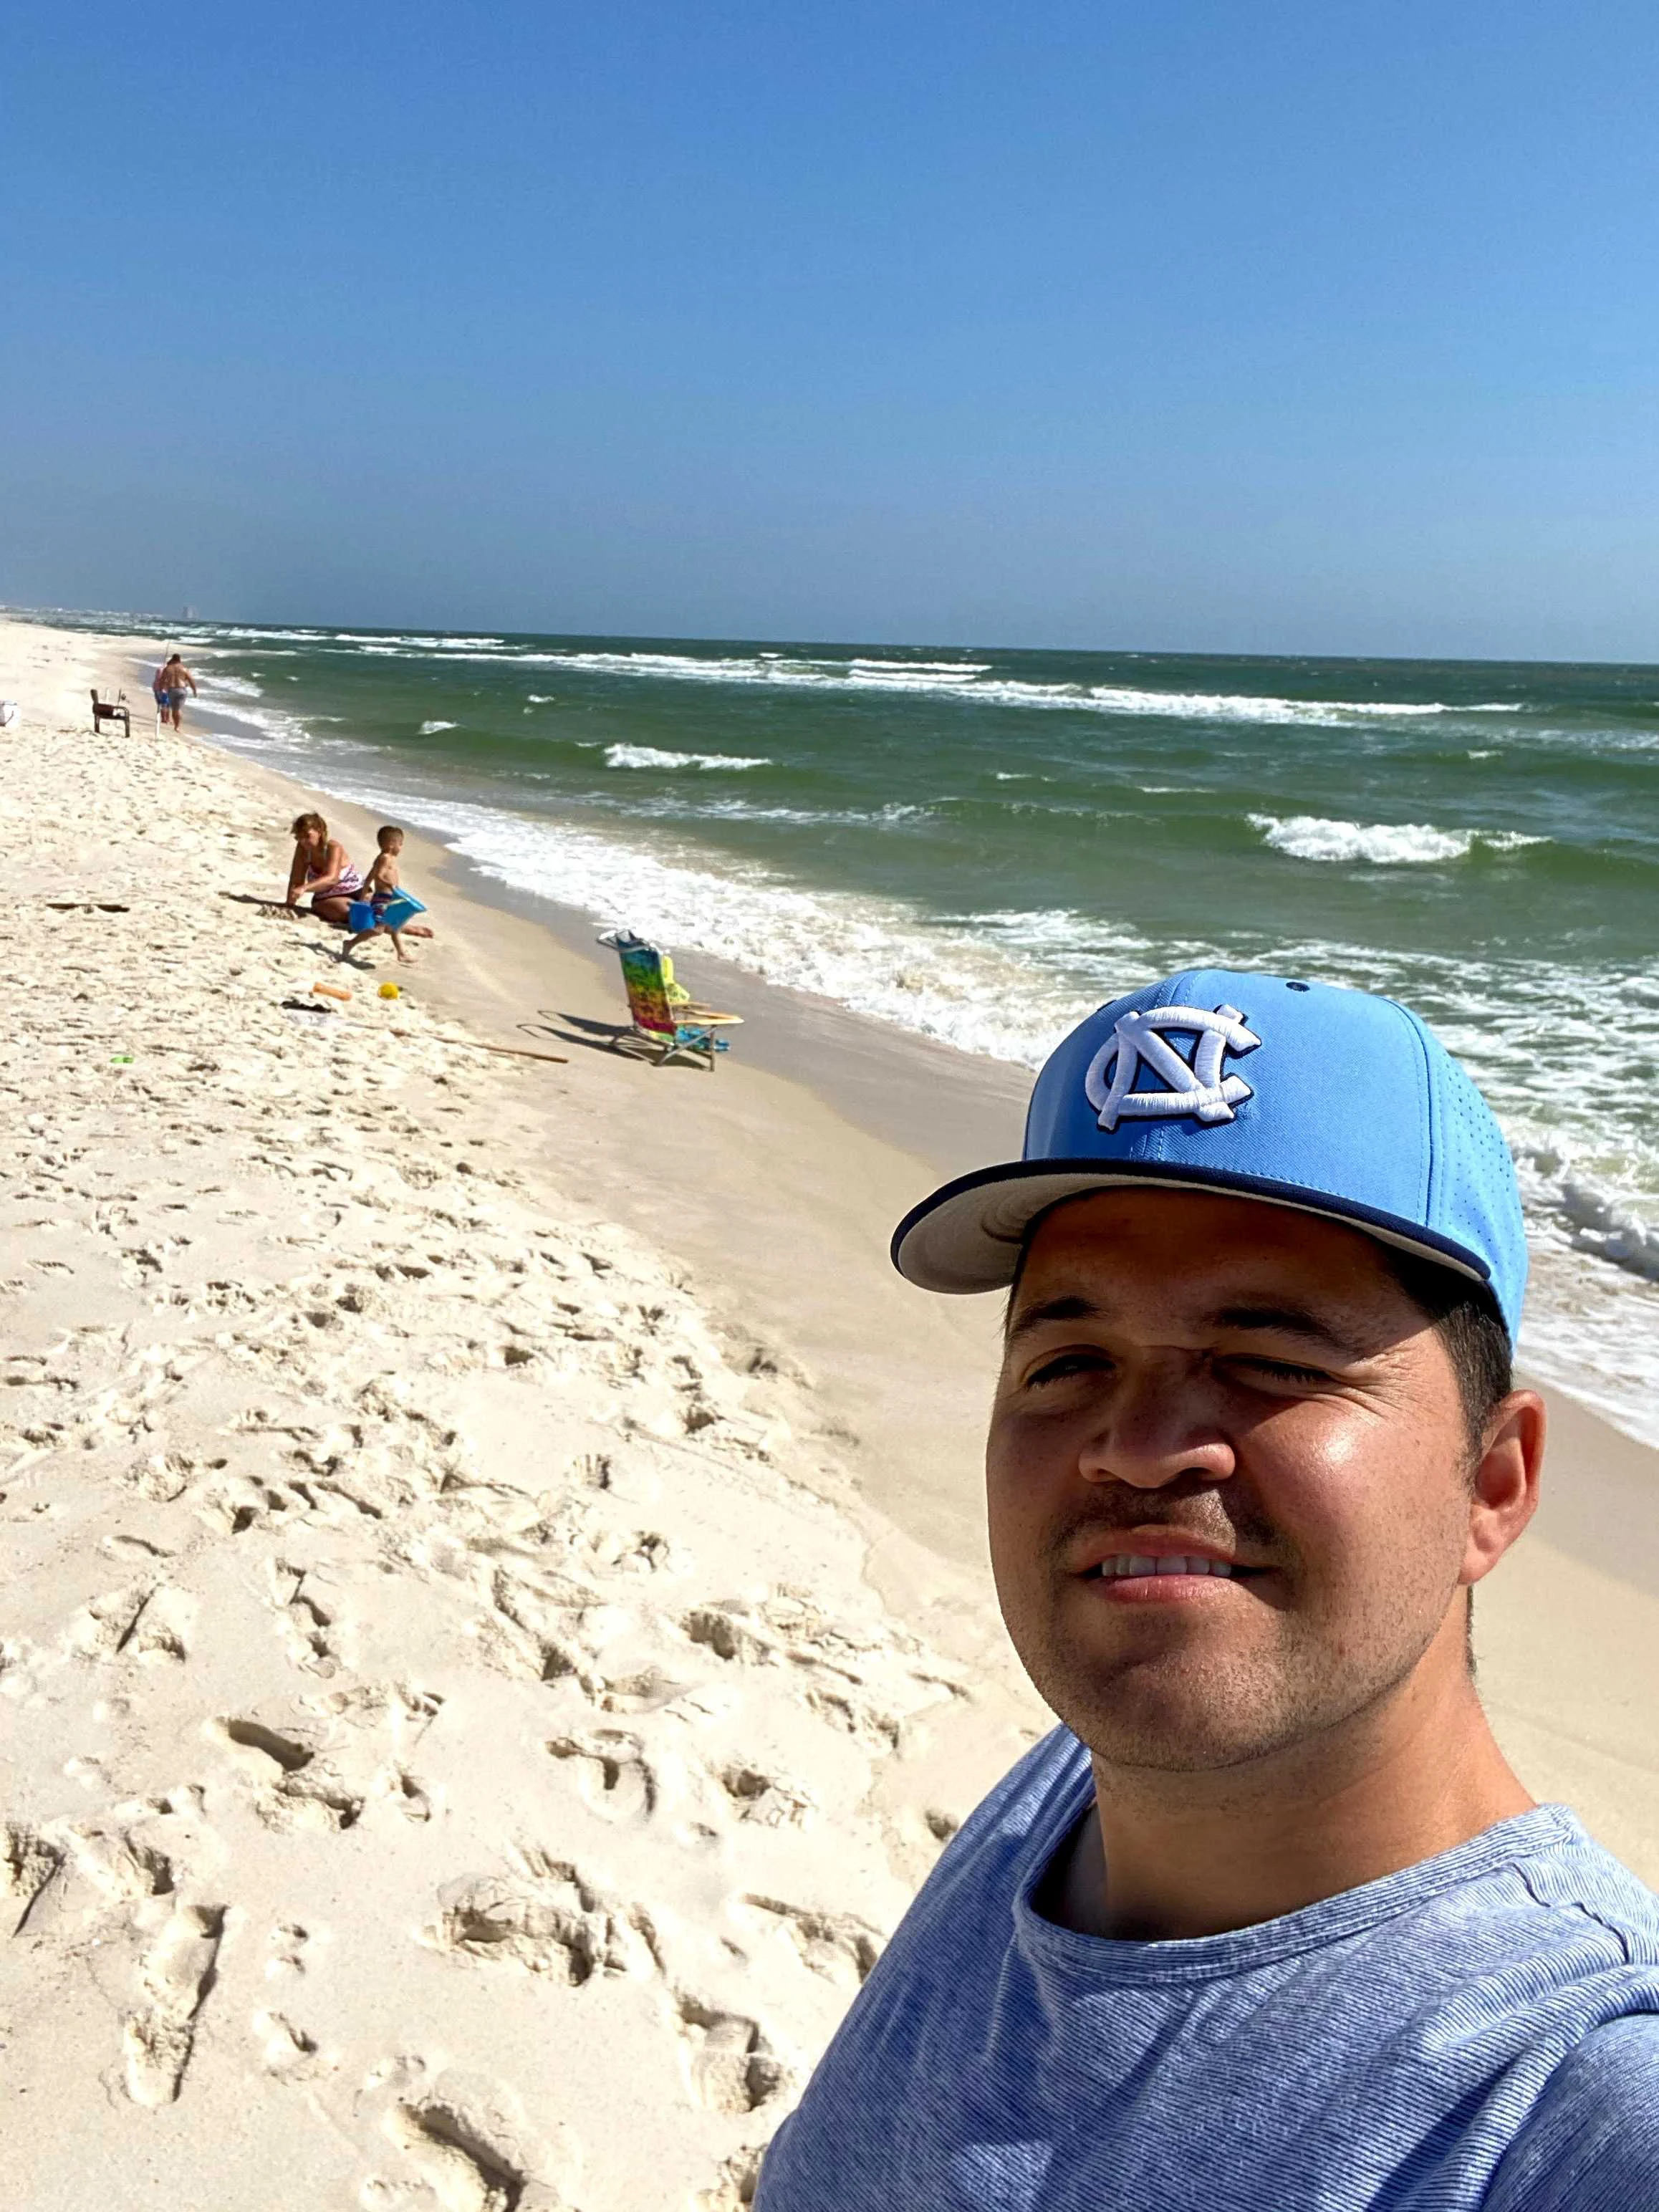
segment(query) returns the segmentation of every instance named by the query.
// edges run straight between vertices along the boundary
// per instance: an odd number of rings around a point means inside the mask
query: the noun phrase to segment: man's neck
[[[1322,1738],[1240,1765],[1195,1773],[1119,1767],[1095,1757],[1097,1804],[1052,1870],[1041,1905],[1047,1916],[1080,1932],[1128,1940],[1189,1939],[1257,1924],[1433,1857],[1534,1804],[1499,1752],[1468,1677],[1460,1668],[1453,1680],[1406,1683],[1382,1706]]]

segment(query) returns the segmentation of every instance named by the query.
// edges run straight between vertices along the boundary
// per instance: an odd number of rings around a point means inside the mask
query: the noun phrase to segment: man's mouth
[[[1147,1524],[1120,1532],[1097,1529],[1082,1540],[1073,1554],[1071,1571],[1077,1579],[1097,1589],[1100,1601],[1114,1606],[1226,1606],[1235,1601],[1222,1598],[1219,1585],[1243,1586],[1273,1571],[1268,1566],[1240,1560],[1228,1547],[1194,1530],[1179,1530]]]
[[[1134,1553],[1109,1555],[1084,1571],[1083,1579],[1117,1580],[1142,1577],[1185,1576],[1242,1579],[1264,1571],[1258,1568],[1248,1568],[1235,1561],[1206,1556],[1187,1554],[1147,1555]]]

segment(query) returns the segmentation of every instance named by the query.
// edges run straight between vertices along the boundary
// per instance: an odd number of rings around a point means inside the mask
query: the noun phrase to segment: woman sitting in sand
[[[298,914],[301,896],[309,893],[312,911],[324,921],[342,926],[347,923],[353,898],[360,896],[363,878],[337,839],[331,838],[325,819],[314,811],[299,814],[291,827],[296,847],[285,898],[289,911]]]

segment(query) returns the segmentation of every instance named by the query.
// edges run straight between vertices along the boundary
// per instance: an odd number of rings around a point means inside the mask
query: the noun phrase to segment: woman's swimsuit
[[[360,890],[363,880],[361,872],[348,860],[343,858],[337,878],[321,895],[329,897],[349,897]],[[305,884],[301,889],[308,889],[313,883],[326,883],[326,874],[308,865]],[[317,895],[313,893],[313,903],[314,908]]]

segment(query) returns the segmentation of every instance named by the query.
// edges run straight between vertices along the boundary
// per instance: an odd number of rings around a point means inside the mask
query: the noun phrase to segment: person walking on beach
[[[152,686],[160,720],[164,723],[170,718],[173,728],[179,732],[182,726],[182,708],[185,702],[186,688],[192,696],[198,693],[197,681],[175,650],[155,672]]]
[[[299,915],[301,897],[309,894],[312,911],[325,921],[343,926],[348,922],[352,901],[360,896],[363,878],[339,841],[331,836],[325,819],[317,811],[306,811],[295,817],[290,828],[295,848],[283,902],[289,914]]]
[[[1523,1533],[1539,1495],[1544,1407],[1510,1371],[1528,1265],[1516,1175],[1500,1131],[1474,1085],[1416,1017],[1368,994],[1258,975],[1199,970],[1107,1005],[1060,1044],[1036,1080],[1023,1158],[948,1182],[901,1223],[892,1249],[899,1271],[927,1290],[1009,1294],[987,1456],[990,1548],[1000,1609],[1021,1661],[1060,1723],[992,1792],[947,1846],[765,2158],[756,2212],[1626,2212],[1659,2203],[1659,1902],[1559,1805],[1536,1805],[1504,1759],[1475,1694],[1469,1638],[1473,1589]]]

